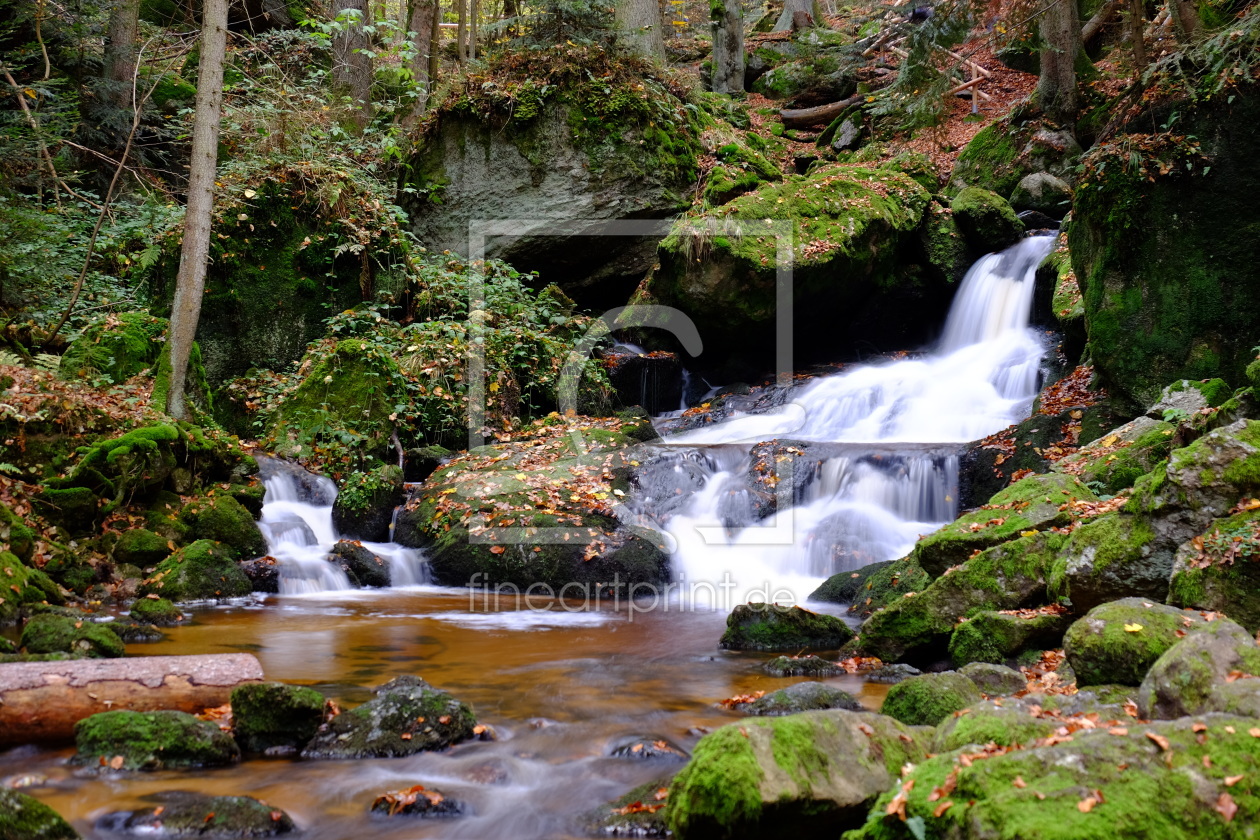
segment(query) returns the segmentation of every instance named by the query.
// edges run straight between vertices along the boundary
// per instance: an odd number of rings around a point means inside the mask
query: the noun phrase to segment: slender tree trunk
[[[133,81],[135,77],[138,45],[138,26],[139,0],[117,0],[109,14],[105,51],[105,76],[109,83],[109,98],[120,108],[132,108]]]
[[[333,15],[345,20],[345,28],[334,38],[332,80],[334,88],[354,102],[357,108],[356,123],[361,127],[370,120],[372,112],[371,99],[372,61],[365,51],[370,47],[363,27],[366,20],[367,8],[365,0],[334,0]]]
[[[226,44],[228,0],[204,0],[197,93],[195,104],[188,196],[180,262],[167,340],[163,353],[170,366],[169,383],[165,401],[166,413],[177,419],[185,419],[187,413],[185,391],[188,363],[197,328],[204,289],[212,225],[213,193],[216,170]]]
[[[744,90],[745,59],[741,0],[723,0],[721,7],[713,6],[711,26],[713,31],[712,72],[712,89],[715,93],[730,94],[739,93]]]
[[[437,0],[409,0],[407,30],[414,34],[416,51],[411,61],[411,70],[415,84],[421,92],[414,111],[417,115],[426,109],[432,90],[432,79],[430,73],[433,50],[434,33],[437,29],[438,7]]]
[[[1075,64],[1078,54],[1082,50],[1081,29],[1076,0],[1054,0],[1041,20],[1041,32],[1046,45],[1040,53],[1041,72],[1036,93],[1037,101],[1046,117],[1061,124],[1070,125],[1074,123],[1078,106]]]
[[[1193,40],[1198,34],[1201,25],[1195,0],[1168,0],[1171,16],[1175,22],[1179,33],[1185,41]]]
[[[433,0],[435,6],[434,13],[434,22],[432,28],[428,57],[428,85],[430,94],[435,90],[439,77],[440,63],[441,29],[439,25],[441,21],[441,13],[440,0]]]
[[[617,0],[615,11],[616,26],[621,38],[627,46],[645,56],[657,58],[664,58],[663,23],[657,0]]]
[[[809,26],[814,25],[817,21],[817,8],[814,0],[785,0],[784,8],[772,31],[778,32],[783,31],[796,30],[802,28],[799,23],[802,19],[798,15],[802,13],[808,16]]]
[[[478,19],[480,12],[480,5],[479,0],[470,0],[470,20],[469,31],[468,54],[470,59],[475,60],[477,56],[478,28]]]
[[[1129,6],[1127,14],[1126,27],[1134,62],[1135,74],[1141,74],[1147,65],[1148,59],[1144,38],[1145,28],[1145,0],[1129,0]]]
[[[454,0],[457,7],[457,61],[462,68],[466,63],[467,59],[467,0]]]

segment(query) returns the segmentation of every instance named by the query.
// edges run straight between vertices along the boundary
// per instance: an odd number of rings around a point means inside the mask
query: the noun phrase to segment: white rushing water
[[[671,447],[706,447],[723,443],[722,455],[677,455],[673,470],[686,472],[698,489],[664,524],[677,546],[671,559],[682,596],[724,608],[749,600],[802,601],[822,579],[837,572],[903,556],[918,538],[955,518],[957,507],[957,446],[947,446],[980,439],[1026,417],[1036,394],[1044,342],[1029,325],[1036,267],[1053,247],[1054,237],[1030,237],[1001,253],[986,255],[969,270],[953,304],[938,347],[921,357],[855,368],[817,380],[795,391],[789,403],[766,413],[748,414],[666,438]],[[747,500],[757,493],[749,480],[751,446],[771,439],[848,444],[840,455],[796,461],[817,466],[798,485],[796,505],[758,521]]]
[[[333,524],[332,507],[337,488],[330,479],[294,470],[264,469],[265,498],[259,527],[267,543],[268,553],[278,561],[280,595],[309,594],[354,588],[344,571],[328,559],[330,551],[340,538]],[[365,542],[361,544],[374,554],[388,562],[393,587],[421,585],[428,580],[423,552],[390,543]]]

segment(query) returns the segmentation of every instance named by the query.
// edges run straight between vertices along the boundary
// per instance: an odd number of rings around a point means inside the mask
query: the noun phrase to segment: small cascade
[[[325,477],[314,475],[294,465],[268,458],[259,458],[265,490],[262,517],[258,524],[268,546],[268,553],[278,561],[280,595],[299,595],[355,589],[345,572],[329,560],[329,552],[340,538],[332,522],[332,509],[337,493],[335,484]],[[362,546],[389,563],[393,587],[422,585],[428,581],[427,562],[420,550],[402,547],[394,543],[376,543],[363,541]]]
[[[682,596],[725,609],[752,598],[802,602],[820,580],[834,573],[904,556],[919,536],[931,532],[956,517],[959,445],[987,436],[1026,416],[1038,389],[1044,342],[1029,323],[1037,266],[1053,247],[1053,237],[1029,237],[1003,252],[982,257],[966,274],[936,348],[913,358],[853,368],[794,388],[784,403],[768,410],[745,413],[666,438],[667,447],[639,478],[646,497],[635,512],[660,522],[676,543],[673,565]],[[750,470],[752,446],[775,439],[792,442],[801,454],[792,461],[794,474],[769,481]],[[781,485],[790,488],[793,506],[758,504]]]

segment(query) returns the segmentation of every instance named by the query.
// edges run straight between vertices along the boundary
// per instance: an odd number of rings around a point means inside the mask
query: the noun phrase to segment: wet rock
[[[158,565],[153,575],[144,582],[141,591],[145,594],[156,594],[172,601],[209,600],[245,596],[251,592],[250,581],[240,569],[231,550],[221,544],[207,540],[198,540],[176,552]]]
[[[1148,408],[1146,416],[1153,419],[1162,420],[1170,413],[1181,419],[1186,419],[1206,408],[1219,406],[1232,396],[1233,390],[1227,383],[1218,378],[1208,380],[1196,381],[1182,379],[1164,388],[1157,401]]]
[[[65,652],[84,658],[112,658],[124,656],[125,651],[123,641],[105,625],[83,617],[77,619],[61,615],[44,614],[32,617],[23,628],[20,645],[29,654],[42,654]]]
[[[657,737],[638,737],[620,741],[610,750],[609,755],[620,758],[628,758],[640,760],[686,761],[689,755],[681,748],[666,739]]]
[[[435,789],[415,784],[412,788],[384,793],[375,799],[370,808],[373,815],[392,817],[400,816],[437,817],[453,817],[463,815],[467,809],[464,804]]]
[[[834,710],[771,718],[748,719],[719,729],[699,740],[692,759],[670,783],[666,820],[678,840],[714,837],[783,836],[789,826],[791,836],[833,836],[862,822],[872,801],[896,782],[903,764],[922,760],[931,731],[908,727],[880,714]]]
[[[196,837],[211,840],[229,840],[274,836],[296,832],[297,826],[288,814],[250,796],[216,796],[184,791],[171,791],[149,797],[157,806],[131,811],[114,812],[101,817],[96,823],[97,830],[111,834],[164,838]]]
[[[126,711],[112,711],[95,714],[75,724],[76,753],[72,762],[102,769],[151,771],[227,765],[239,761],[240,753],[235,741],[214,723],[200,720],[189,714],[173,711],[142,712]]]
[[[352,473],[343,482],[332,508],[332,520],[337,533],[348,539],[387,542],[390,538],[390,530],[395,508],[404,501],[403,471],[395,465],[385,465],[370,471]]]
[[[179,516],[186,526],[189,540],[215,540],[235,552],[238,559],[249,560],[266,554],[266,543],[256,524],[253,516],[241,503],[231,496],[216,496],[196,500],[185,507]]]
[[[621,404],[628,406],[641,406],[650,416],[678,409],[682,398],[682,368],[677,354],[663,351],[640,353],[623,345],[617,345],[601,353],[611,383],[616,391]]]
[[[245,752],[263,752],[278,747],[290,747],[300,751],[315,735],[325,717],[325,697],[313,688],[273,682],[244,684],[234,688],[230,696],[236,741]]]
[[[129,613],[130,617],[137,621],[157,626],[168,627],[178,626],[184,619],[184,613],[169,600],[156,596],[147,596],[137,600],[132,606]]]
[[[150,530],[142,528],[133,528],[122,533],[114,547],[112,556],[116,564],[131,564],[142,569],[155,565],[170,555],[174,549],[169,541]]]
[[[156,625],[134,622],[114,621],[104,625],[125,644],[144,643],[153,643],[162,641],[166,638]]]
[[[265,481],[270,478],[283,476],[289,479],[297,491],[297,501],[317,506],[325,507],[333,504],[337,493],[335,484],[325,477],[311,473],[297,463],[281,458],[263,456],[257,458],[259,473],[259,477]]]
[[[1176,428],[1174,424],[1144,416],[1124,424],[1085,444],[1076,452],[1061,460],[1055,468],[1079,470],[1079,480],[1101,493],[1113,495],[1133,486],[1139,478],[1157,467],[1170,453]]]
[[[908,593],[921,592],[932,583],[932,578],[910,556],[885,564],[874,564],[858,569],[859,578],[854,579],[851,573],[840,573],[824,582],[822,589],[839,578],[842,584],[847,576],[849,584],[840,588],[840,593],[847,596],[852,590],[855,596],[850,603],[848,613],[865,618],[877,611],[907,597]],[[859,584],[854,591],[853,583]]]
[[[669,836],[664,813],[667,802],[669,779],[663,778],[639,786],[591,813],[587,820],[593,834],[616,837],[640,837],[663,838]]]
[[[1231,621],[1218,619],[1170,646],[1151,666],[1138,689],[1137,701],[1141,717],[1152,719],[1170,719],[1221,709],[1212,702],[1214,688],[1225,685],[1231,673],[1260,675],[1260,648],[1245,629]]]
[[[1017,217],[1028,231],[1048,230],[1053,231],[1059,229],[1060,223],[1049,216],[1036,210],[1024,210],[1017,213]]]
[[[1260,632],[1260,563],[1256,562],[1254,545],[1258,539],[1256,522],[1260,522],[1260,511],[1246,511],[1216,522],[1203,534],[1183,544],[1175,554],[1168,600],[1170,604],[1187,608],[1223,612],[1253,633]]]
[[[884,714],[910,725],[935,726],[955,712],[977,703],[982,699],[977,684],[958,672],[926,673],[903,681],[891,686],[880,711]]]
[[[959,668],[959,673],[971,680],[983,694],[991,696],[1006,696],[1028,688],[1027,680],[1020,671],[997,664],[978,662],[974,662]]]
[[[405,480],[413,482],[422,482],[452,458],[453,452],[437,444],[408,450],[405,466]]]
[[[969,663],[1004,663],[1024,651],[1057,648],[1070,622],[1070,617],[1054,612],[1044,614],[1026,615],[983,611],[957,626],[949,641],[949,654],[954,665],[960,667]]]
[[[763,667],[770,675],[781,677],[800,676],[824,677],[837,675],[845,672],[836,663],[816,656],[780,656],[767,662]]]
[[[961,191],[953,200],[950,208],[957,224],[972,248],[979,254],[999,251],[1017,242],[1024,231],[1023,225],[1009,204],[996,193],[976,187],[970,187]]]
[[[730,650],[765,650],[838,649],[853,637],[853,631],[841,619],[808,611],[798,607],[785,607],[761,602],[737,606],[728,617],[726,630],[719,643],[719,647]]]
[[[80,840],[81,835],[54,810],[33,797],[0,786],[0,838],[6,840]]]
[[[266,556],[253,560],[240,563],[240,569],[249,582],[252,591],[266,593],[275,594],[279,592],[279,567],[278,562],[274,557]]]
[[[7,551],[0,551],[0,573],[3,577],[7,591],[13,593],[12,597],[6,594],[4,602],[0,602],[0,626],[14,623],[18,618],[24,605],[40,604],[46,602],[52,604],[64,604],[65,600],[56,584],[43,572],[23,564],[15,555]]]
[[[329,562],[340,567],[347,575],[353,583],[366,587],[389,587],[391,582],[391,570],[388,563],[357,542],[343,540],[334,545],[328,557]]]
[[[401,676],[376,689],[373,699],[326,722],[302,752],[304,758],[329,758],[333,759],[405,756],[427,750],[439,750],[474,736],[476,720],[470,707],[417,677]]]
[[[776,716],[796,714],[801,712],[834,709],[843,709],[856,712],[865,711],[865,707],[849,693],[823,683],[815,682],[802,682],[767,694],[749,703],[738,706],[738,710],[753,716]]]
[[[1152,665],[1185,634],[1201,629],[1207,624],[1200,614],[1140,598],[1127,598],[1098,606],[1070,626],[1063,639],[1065,654],[1081,686],[1107,684],[1140,685]]]
[[[870,682],[886,684],[896,684],[908,679],[923,674],[919,669],[904,663],[895,663],[886,665],[865,674],[865,678]]]
[[[992,701],[980,701],[971,706],[967,714],[947,717],[937,728],[931,747],[934,752],[943,753],[973,745],[980,747],[992,743],[999,746],[1030,745],[1038,739],[1049,736],[1062,725],[1062,721],[1049,716],[1043,718],[1030,714],[1028,701],[1003,700],[1000,706]]]
[[[1065,180],[1046,172],[1036,172],[1023,177],[1010,195],[1010,205],[1017,211],[1035,211],[1057,220],[1062,220],[1071,207],[1072,195],[1072,188]]]

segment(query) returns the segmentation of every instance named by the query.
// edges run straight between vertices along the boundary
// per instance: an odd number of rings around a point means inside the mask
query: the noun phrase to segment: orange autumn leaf
[[[933,816],[939,818],[955,804],[952,800],[946,800],[938,805],[933,811]]]
[[[1239,808],[1229,793],[1222,793],[1216,802],[1215,809],[1223,818],[1226,823],[1231,822]]]
[[[1092,795],[1080,800],[1077,804],[1078,810],[1083,813],[1088,813],[1098,804],[1098,800]]]
[[[1243,779],[1245,774],[1238,774],[1240,775],[1230,776],[1225,778],[1224,782],[1227,787],[1231,787],[1233,786]]]
[[[1167,738],[1155,732],[1148,731],[1143,734],[1161,748],[1162,751],[1166,751],[1170,749],[1170,743]]]

